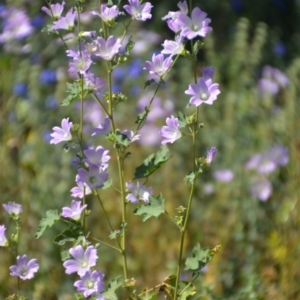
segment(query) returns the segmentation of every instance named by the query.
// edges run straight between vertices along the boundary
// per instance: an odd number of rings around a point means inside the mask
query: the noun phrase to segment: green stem
[[[122,253],[122,250],[111,245],[103,241],[93,237],[89,237],[94,240],[95,240],[95,241],[100,243],[120,253]]]
[[[120,186],[121,197],[122,205],[122,223],[125,224],[126,222],[126,206],[125,189],[124,174],[124,170],[123,159],[121,151],[118,147],[115,147],[117,156],[118,169]],[[116,130],[114,122],[113,114],[113,110],[112,87],[112,77],[111,75],[112,71],[109,62],[107,62],[108,84],[109,94],[108,109],[110,120],[110,122],[113,134],[115,134]],[[123,261],[123,271],[125,280],[129,279],[128,278],[128,274],[126,246],[126,230],[124,230],[122,236],[122,240],[121,244]]]

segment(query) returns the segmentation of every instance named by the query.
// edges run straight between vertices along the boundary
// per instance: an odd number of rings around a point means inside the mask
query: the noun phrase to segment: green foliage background
[[[300,299],[300,248],[299,187],[300,135],[299,74],[300,68],[299,1],[240,1],[244,6],[243,10],[233,10],[234,1],[204,0],[194,1],[193,5],[201,7],[212,20],[213,32],[204,39],[204,46],[199,55],[199,74],[202,67],[210,65],[215,67],[215,81],[220,83],[221,94],[213,106],[200,106],[200,119],[204,126],[199,135],[199,156],[205,156],[207,147],[217,146],[218,152],[211,170],[200,176],[196,190],[185,253],[190,253],[197,242],[206,247],[222,246],[196,284],[199,293],[195,299]],[[32,295],[30,299],[73,299],[73,276],[66,276],[60,260],[60,248],[51,242],[61,229],[54,227],[38,240],[34,238],[38,223],[48,209],[60,209],[71,202],[69,191],[74,185],[76,171],[71,165],[72,151],[65,153],[60,145],[50,145],[47,138],[53,126],[59,125],[62,118],[70,116],[74,123],[79,123],[76,107],[59,107],[59,103],[65,98],[67,75],[67,61],[63,48],[56,43],[56,38],[37,29],[28,39],[34,53],[29,55],[9,53],[0,48],[0,204],[10,201],[21,203],[23,207],[20,253],[37,258],[41,266],[40,271],[34,280],[22,282],[22,287]],[[138,287],[150,287],[161,283],[164,278],[175,272],[179,245],[179,232],[166,216],[141,222],[141,218],[132,214],[128,222],[129,254],[129,266],[130,276],[136,278]],[[175,208],[187,202],[188,188],[183,181],[190,168],[188,139],[184,138],[170,147],[173,157],[162,169],[151,177],[148,184],[154,187],[155,193],[163,192],[167,210],[171,215],[175,215]],[[244,168],[245,163],[254,153],[266,151],[273,144],[282,144],[289,148],[290,163],[270,176],[273,186],[273,194],[267,202],[262,202],[250,196],[249,189],[253,175]],[[192,81],[191,66],[187,59],[181,59],[159,95],[163,100],[169,97],[173,99],[176,111],[184,108],[188,100],[184,92]],[[171,39],[172,35],[161,19],[169,10],[176,10],[176,1],[150,1],[155,5],[152,22],[132,26],[132,34],[148,30],[161,34],[159,43],[148,45],[148,51],[142,54],[142,60],[148,60],[154,50],[161,49],[160,44],[167,38]],[[138,79],[126,76],[121,84],[122,92],[128,96],[128,101],[118,107],[117,120],[119,128],[132,128],[136,117],[135,104],[145,91],[140,89],[136,95],[131,90],[139,83],[142,88],[146,78],[145,71]],[[291,83],[275,97],[261,98],[256,89],[262,66],[267,64],[279,68],[288,74]],[[14,264],[14,258],[6,249],[0,248],[0,300],[15,292],[16,280],[9,276],[9,266]],[[87,201],[92,212],[88,219],[93,235],[107,239],[110,231],[105,222],[103,214],[94,198],[90,196]],[[101,246],[99,253],[99,269],[104,272],[107,280],[122,272],[120,257]],[[137,144],[130,147],[132,155],[126,161],[126,180],[132,180],[135,168],[157,147],[145,149]],[[114,227],[120,226],[120,216],[119,193],[112,188],[103,192],[103,198]],[[24,6],[31,18],[39,14],[44,1],[7,1],[7,5]],[[56,84],[46,86],[39,83],[40,73],[45,68],[59,71],[61,75]],[[232,169],[235,174],[234,180],[226,184],[213,181],[212,171],[224,168]],[[16,82],[25,82],[29,90],[26,99],[12,92]],[[272,47],[279,41],[283,41],[288,52],[283,56],[276,56]],[[13,229],[7,215],[0,208],[0,224],[6,224],[8,235]],[[58,107],[50,108],[44,103],[48,95],[56,96]],[[116,160],[112,157],[109,175],[117,181]],[[203,186],[207,183],[214,183],[215,193],[206,195]],[[96,9],[95,1],[85,1],[87,9]],[[112,146],[99,138],[98,143],[105,147]],[[67,1],[67,6],[72,6],[74,1]],[[157,125],[162,126],[163,118]]]

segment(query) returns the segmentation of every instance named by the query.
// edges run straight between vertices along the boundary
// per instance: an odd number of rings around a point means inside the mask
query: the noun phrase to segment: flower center
[[[86,268],[88,265],[89,264],[85,261],[83,262],[82,262],[81,266],[82,268]]]
[[[88,281],[86,285],[88,289],[89,287],[89,289],[93,288],[94,285],[92,281]]]
[[[204,100],[204,101],[208,99],[208,97],[207,93],[201,93],[201,99]]]

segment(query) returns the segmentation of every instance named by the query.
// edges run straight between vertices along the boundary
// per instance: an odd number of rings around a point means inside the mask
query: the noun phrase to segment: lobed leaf
[[[46,217],[43,218],[39,223],[37,231],[35,235],[36,240],[37,239],[40,238],[46,229],[50,228],[60,219],[60,215],[59,215],[57,210],[48,210],[46,213]]]
[[[152,217],[154,217],[159,218],[157,217],[164,213],[165,213],[164,205],[165,201],[164,197],[162,195],[161,193],[158,197],[150,196],[149,203],[146,204],[134,210],[134,214],[142,216],[142,221],[144,222],[148,219]]]
[[[135,176],[135,179],[140,178],[144,178],[149,176],[158,169],[164,164],[172,157],[168,155],[169,150],[167,146],[163,145],[156,154],[152,154],[146,158],[140,166],[136,168],[134,176]]]

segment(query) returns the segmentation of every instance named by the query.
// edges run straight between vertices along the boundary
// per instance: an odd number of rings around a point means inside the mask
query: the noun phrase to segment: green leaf
[[[57,210],[48,210],[46,213],[46,217],[43,218],[40,222],[36,233],[35,236],[36,239],[40,238],[46,229],[51,228],[60,218],[60,217]]]
[[[200,49],[203,47],[204,43],[202,41],[198,40],[197,43],[196,41],[193,47],[193,52],[195,56],[196,56]]]
[[[55,243],[59,245],[63,245],[67,242],[74,241],[76,241],[79,237],[84,235],[82,230],[78,227],[73,226],[69,228],[60,233],[59,235],[55,237],[54,242]]]
[[[76,300],[85,300],[86,299],[83,295],[82,293],[76,293],[75,296]]]
[[[105,190],[111,187],[113,182],[113,179],[111,178],[109,179],[105,182],[101,188],[101,190]]]
[[[186,115],[181,112],[179,112],[178,117],[179,124],[179,128],[184,128],[187,124],[187,122]]]
[[[192,184],[196,178],[197,178],[200,173],[202,173],[202,169],[201,171],[192,172],[188,172],[190,173],[186,176],[185,175],[184,182],[186,183],[190,183]]]
[[[116,134],[112,134],[116,143],[116,144],[121,145],[127,147],[129,146],[127,145],[129,145],[131,141],[126,134],[124,134],[117,130],[115,133]]]
[[[114,300],[118,300],[118,296],[116,295],[115,291],[120,288],[123,284],[122,276],[117,276],[116,278],[111,281],[108,285],[108,289],[103,293],[102,292],[102,296],[104,297],[104,299]]]
[[[67,106],[79,98],[80,98],[82,91],[82,89],[80,81],[76,81],[72,83],[67,83],[67,89],[66,91],[68,95],[61,103],[61,106]],[[87,93],[88,92],[85,86],[83,88],[84,98]]]
[[[65,261],[71,257],[70,252],[69,254],[69,249],[63,248],[62,248],[60,252],[61,260],[64,261]]]
[[[129,55],[135,44],[136,43],[132,40],[132,36],[130,36],[127,44],[126,45],[125,50],[126,48],[126,54]]]
[[[135,176],[135,179],[140,178],[148,177],[149,176],[158,169],[172,157],[168,155],[168,151],[169,153],[168,147],[164,145],[159,150],[156,154],[152,154],[146,158],[142,164],[138,167],[136,168],[134,176]]]
[[[187,258],[186,262],[185,263],[185,270],[190,270],[194,272],[195,273],[200,272],[203,267],[211,260],[214,255],[220,248],[220,246],[216,246],[215,248],[211,248],[203,249],[201,248],[199,243],[193,248],[192,252],[192,256]]]
[[[162,195],[161,193],[158,197],[150,196],[149,203],[146,204],[134,210],[134,214],[142,216],[142,221],[144,222],[148,219],[152,217],[154,217],[158,218],[158,216],[164,213],[165,213],[164,205],[165,201],[164,197]]]
[[[147,117],[148,114],[150,110],[147,110],[145,106],[145,111],[141,112],[143,113],[138,114],[137,118],[135,122],[135,124],[139,124],[143,122]]]
[[[121,225],[121,229],[120,230],[116,230],[109,235],[109,238],[112,239],[116,239],[117,237],[122,235],[125,228],[127,224],[126,223],[122,223]]]

